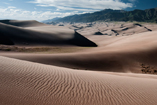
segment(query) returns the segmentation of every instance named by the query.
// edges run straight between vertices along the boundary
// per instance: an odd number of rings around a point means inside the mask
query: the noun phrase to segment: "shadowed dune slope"
[[[0,104],[3,105],[156,105],[157,101],[156,99],[157,97],[157,85],[155,84],[157,80],[154,76],[148,75],[126,74],[120,75],[117,73],[103,73],[103,74],[95,72],[89,71],[79,71],[70,69],[51,66],[40,64],[24,61],[8,58],[0,56],[1,61],[0,64]]]
[[[49,26],[43,23],[41,23],[35,20],[24,20],[26,21],[22,20],[21,21],[19,20],[0,20],[0,22],[6,24],[20,27],[31,27],[44,26]]]
[[[0,55],[1,55],[10,57],[24,60],[36,62],[46,64],[59,66],[77,69],[81,69],[105,71],[124,72],[141,72],[141,68],[140,66],[142,63],[147,64],[152,66],[156,66],[157,56],[156,57],[157,49],[157,44],[156,37],[157,31],[153,31],[155,32],[148,32],[139,34],[135,34],[131,36],[120,36],[114,37],[106,36],[102,38],[101,36],[94,37],[93,39],[91,38],[94,42],[99,43],[99,47],[89,49],[83,52],[72,53],[68,54],[28,54],[0,53]]]
[[[44,32],[32,30],[22,28],[11,25],[3,24],[5,23],[0,23],[0,44],[5,44],[11,43],[15,45],[70,45],[87,46],[97,46],[97,45],[83,36],[77,33],[72,30],[68,29],[64,29],[56,28],[58,30],[53,30],[52,28],[52,32]],[[6,43],[4,43],[2,40],[4,39]]]

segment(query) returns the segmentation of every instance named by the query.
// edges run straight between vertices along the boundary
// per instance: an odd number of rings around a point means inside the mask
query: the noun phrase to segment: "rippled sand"
[[[129,74],[131,75],[124,74],[121,76],[117,73],[110,74],[108,73],[101,73],[89,71],[77,70],[63,68],[35,63],[24,61],[3,57],[1,55],[0,60],[1,58],[0,67],[1,67],[0,72],[0,104],[3,105],[117,105],[121,104],[126,105],[131,105],[133,104],[138,105],[142,104],[143,105],[156,105],[157,99],[156,101],[157,96],[156,91],[157,93],[157,85],[155,84],[157,81],[156,76],[147,75],[149,76]]]

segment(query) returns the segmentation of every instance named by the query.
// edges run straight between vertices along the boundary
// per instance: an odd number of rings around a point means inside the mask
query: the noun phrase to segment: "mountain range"
[[[153,22],[157,23],[157,8],[152,8],[150,9],[142,10],[136,9],[132,11],[117,10],[107,9],[100,11],[92,13],[81,14],[79,15],[74,15],[61,18],[56,18],[45,21],[45,23],[49,23],[50,24],[56,22],[86,22],[103,21],[129,21],[133,22],[131,21],[144,22]]]

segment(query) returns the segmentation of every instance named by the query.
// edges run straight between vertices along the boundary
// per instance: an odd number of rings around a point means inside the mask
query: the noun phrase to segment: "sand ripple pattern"
[[[0,56],[0,105],[156,105],[157,101],[157,78],[147,78],[140,75],[131,76],[123,75],[116,75],[116,73],[104,73],[102,74],[97,72],[89,71],[84,71],[78,70],[80,71],[70,69],[52,66],[41,64],[24,61]]]

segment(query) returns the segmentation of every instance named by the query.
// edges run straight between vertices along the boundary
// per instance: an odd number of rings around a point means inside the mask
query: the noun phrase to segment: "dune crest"
[[[18,20],[0,20],[0,22],[6,24],[15,26],[20,27],[32,27],[43,26],[47,26],[47,25],[39,22],[35,20],[20,20],[22,21]]]
[[[19,21],[4,20],[0,21],[0,35],[1,41],[0,39],[0,44],[19,45],[56,45],[68,45],[81,46],[85,46],[96,47],[97,45],[93,42],[83,36],[82,35],[75,32],[74,31],[67,28],[60,28],[56,26],[54,27],[55,26],[46,25],[42,23],[40,23],[36,21]],[[45,27],[51,29],[49,32],[46,32],[28,29],[36,26],[37,30],[38,28],[41,30],[46,30]],[[5,43],[1,40],[6,40]],[[26,28],[21,28],[23,27],[28,27]]]

